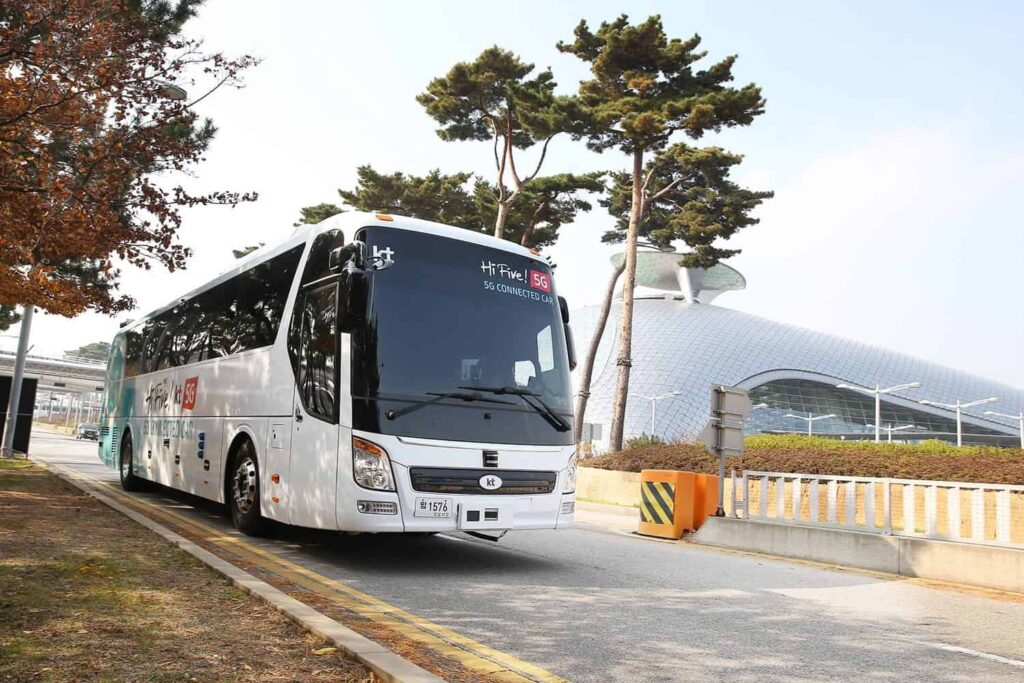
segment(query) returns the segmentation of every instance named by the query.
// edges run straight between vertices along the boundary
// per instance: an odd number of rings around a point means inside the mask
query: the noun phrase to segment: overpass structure
[[[37,392],[48,392],[74,394],[89,394],[102,391],[106,367],[106,362],[83,359],[60,358],[32,355],[28,355],[26,362],[25,377],[38,380]],[[7,351],[0,351],[0,375],[8,376],[12,375],[15,361],[15,353]]]
[[[98,416],[106,369],[106,362],[80,358],[62,358],[34,355],[27,355],[24,377],[37,380],[35,407],[20,406],[19,412],[22,416],[31,413],[50,420],[54,418],[72,426],[83,420],[89,421]],[[0,376],[12,376],[15,363],[15,353],[0,350]]]

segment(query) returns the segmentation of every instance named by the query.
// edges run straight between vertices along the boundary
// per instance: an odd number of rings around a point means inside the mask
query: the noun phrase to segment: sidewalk
[[[637,524],[639,517],[639,510],[636,508],[576,500],[575,521],[579,523],[590,524],[625,532],[636,532]]]

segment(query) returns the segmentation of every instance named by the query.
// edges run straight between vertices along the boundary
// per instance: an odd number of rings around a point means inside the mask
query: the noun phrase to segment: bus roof
[[[347,240],[351,240],[357,229],[370,226],[380,226],[425,233],[476,244],[536,259],[538,255],[527,248],[509,241],[471,230],[405,216],[357,211],[346,211],[326,219],[316,224],[308,224],[297,227],[288,238],[280,242],[262,247],[239,261],[229,269],[201,285],[126,325],[124,329],[132,329],[158,314],[170,309],[183,299],[197,295],[230,278],[309,240],[313,236],[332,229],[341,230]]]

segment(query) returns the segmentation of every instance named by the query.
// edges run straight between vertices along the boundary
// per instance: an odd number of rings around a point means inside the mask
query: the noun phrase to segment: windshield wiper
[[[450,392],[445,393],[427,392],[427,395],[436,397],[429,400],[425,400],[397,411],[388,411],[385,415],[387,419],[392,420],[427,406],[435,404],[445,399],[454,399],[469,402],[482,402],[486,403],[512,405],[512,402],[489,398],[482,396],[478,393]]]
[[[508,386],[502,387],[472,386],[460,386],[457,388],[491,393],[499,395],[512,395],[520,397],[527,404],[543,417],[558,431],[570,431],[571,425],[542,400],[540,394],[521,388]]]

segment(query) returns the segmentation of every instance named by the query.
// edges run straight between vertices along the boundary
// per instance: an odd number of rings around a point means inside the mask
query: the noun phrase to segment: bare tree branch
[[[533,180],[538,174],[545,159],[547,149],[550,142],[554,138],[554,134],[546,138],[543,143],[540,157],[533,173],[527,177],[526,182]]]

